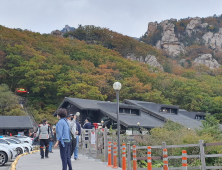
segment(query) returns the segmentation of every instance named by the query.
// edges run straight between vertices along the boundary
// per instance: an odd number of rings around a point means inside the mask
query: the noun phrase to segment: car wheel
[[[23,152],[22,148],[18,147],[17,149],[16,147],[17,155],[19,155],[23,154]]]
[[[24,152],[27,153],[29,153],[29,150],[26,146]]]
[[[7,161],[7,156],[5,152],[0,151],[0,166],[3,166]]]

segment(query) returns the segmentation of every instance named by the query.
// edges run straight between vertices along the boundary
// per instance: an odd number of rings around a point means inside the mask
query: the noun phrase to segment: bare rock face
[[[148,24],[148,28],[147,33],[148,35],[154,33],[156,31],[157,27],[157,23],[151,22],[149,23]]]
[[[199,65],[201,64],[205,65],[210,68],[212,68],[210,69],[219,68],[220,64],[214,59],[213,59],[211,54],[202,54],[202,55],[195,59],[194,61],[195,65]]]
[[[191,36],[193,32],[196,33],[197,31],[197,29],[195,29],[196,26],[201,25],[201,18],[197,17],[196,17],[192,19],[189,23],[186,28],[186,34],[187,32],[188,36]]]
[[[206,28],[208,25],[208,23],[205,23],[201,24],[202,29],[203,28]]]
[[[175,57],[179,55],[182,50],[182,52],[184,51],[184,47],[182,43],[181,44],[175,34],[174,30],[175,26],[173,23],[168,22],[168,20],[167,20],[160,23],[163,29],[162,37],[160,41],[157,42],[156,46],[157,48],[161,48],[165,50],[173,57]]]
[[[215,50],[216,49],[221,49],[222,47],[222,28],[220,28],[218,33],[215,33],[215,34],[211,32],[207,32],[207,33],[202,36],[204,37],[202,37],[205,42],[205,44],[210,46],[211,48]]]
[[[136,61],[145,63],[151,65],[149,66],[157,67],[161,70],[163,71],[163,68],[161,64],[157,61],[156,57],[151,55],[147,55],[146,57],[141,56],[139,57],[135,56],[135,54],[129,54],[128,56],[127,54],[127,59],[131,59],[132,61]]]
[[[62,32],[58,30],[54,30],[56,31],[52,31],[51,34],[52,35],[59,37],[62,37]]]

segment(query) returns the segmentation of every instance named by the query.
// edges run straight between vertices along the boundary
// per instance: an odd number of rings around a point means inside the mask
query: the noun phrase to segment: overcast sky
[[[27,29],[36,32],[45,33],[49,33],[54,30],[58,29],[61,30],[66,24],[73,27],[78,27],[79,24],[84,25],[92,25],[109,28],[111,30],[133,37],[139,37],[147,31],[148,22],[161,21],[166,19],[175,18],[177,19],[196,16],[203,17],[211,16],[215,14],[219,15],[222,14],[222,0],[0,0],[0,25],[2,25],[11,28],[16,28]]]

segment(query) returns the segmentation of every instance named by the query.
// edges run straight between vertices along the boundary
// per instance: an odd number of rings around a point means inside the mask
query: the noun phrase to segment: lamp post
[[[104,121],[102,119],[101,124],[103,129],[103,125]]]
[[[137,126],[138,124],[138,131],[140,135],[140,123],[138,121]]]
[[[77,120],[75,121],[79,122],[79,120],[80,112],[76,112]]]
[[[117,130],[118,146],[118,156],[119,154],[118,159],[119,167],[121,167],[121,163],[120,148],[120,128],[119,113],[119,92],[121,88],[121,83],[119,82],[115,82],[113,85],[113,87],[116,92],[117,108]]]

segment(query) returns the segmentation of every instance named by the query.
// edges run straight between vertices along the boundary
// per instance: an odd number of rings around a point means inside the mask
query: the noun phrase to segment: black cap
[[[90,121],[90,118],[88,117],[85,118],[89,121]]]

